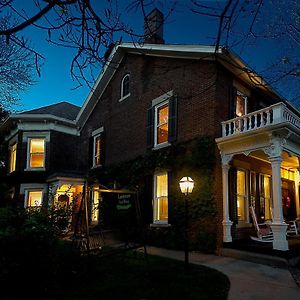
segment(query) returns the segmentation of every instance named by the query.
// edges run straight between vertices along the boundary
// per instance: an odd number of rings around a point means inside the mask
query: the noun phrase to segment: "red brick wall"
[[[152,100],[171,90],[178,96],[178,125],[177,130],[178,142],[192,139],[200,135],[208,135],[215,136],[217,124],[215,118],[216,100],[216,87],[215,83],[216,77],[216,68],[214,62],[151,57],[136,55],[128,55],[123,60],[107,89],[101,98],[81,132],[84,147],[82,157],[86,157],[88,144],[87,137],[91,136],[91,132],[103,125],[105,129],[106,147],[105,164],[110,165],[146,154],[146,132],[147,110],[152,106]],[[120,83],[125,73],[130,73],[131,95],[123,101],[119,103],[120,93]]]

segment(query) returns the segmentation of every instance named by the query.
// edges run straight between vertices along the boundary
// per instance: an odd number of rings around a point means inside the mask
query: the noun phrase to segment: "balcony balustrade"
[[[292,112],[284,103],[281,102],[268,107],[233,119],[222,122],[222,137],[232,137],[243,133],[250,132],[263,128],[265,128],[280,124],[286,124],[291,125],[295,127],[300,131],[300,116]]]

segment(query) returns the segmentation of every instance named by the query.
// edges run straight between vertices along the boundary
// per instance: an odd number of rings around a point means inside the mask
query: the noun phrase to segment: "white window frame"
[[[245,195],[243,196],[244,198],[244,208],[245,220],[238,220],[238,227],[242,227],[249,226],[250,222],[249,215],[249,192],[250,187],[249,185],[250,181],[249,174],[249,170],[241,168],[237,168],[237,171],[241,171],[245,172]],[[236,200],[237,202],[238,195],[236,191]],[[241,194],[240,196],[242,196]],[[237,203],[236,204],[237,206]]]
[[[46,146],[47,138],[44,136],[32,136],[27,138],[27,160],[26,167],[25,171],[44,171],[46,170],[45,166],[46,160]],[[43,167],[31,167],[30,164],[30,145],[32,140],[44,140],[44,156]]]
[[[164,147],[170,145],[170,143],[168,141],[161,143],[158,144],[157,141],[158,137],[157,133],[158,125],[158,112],[161,107],[166,105],[166,103],[169,107],[169,99],[165,101],[164,101],[159,104],[156,105],[154,111],[154,148],[156,149]],[[169,111],[168,113],[168,121],[169,119]],[[169,131],[169,128],[168,129]]]
[[[244,111],[245,111],[244,115],[247,115],[248,113],[248,99],[249,97],[244,93],[238,89],[237,88],[237,92],[236,97],[239,96],[243,97],[245,101],[244,103],[245,107],[244,105]]]
[[[94,136],[93,139],[93,167],[98,167],[102,166],[101,162],[100,164],[96,164],[96,157],[97,159],[96,152],[96,140],[99,136],[100,140],[100,148],[101,146],[101,134],[98,134]],[[100,159],[101,157],[101,149],[100,151]]]
[[[154,174],[153,189],[153,224],[158,225],[169,225],[168,220],[164,221],[160,220],[155,220],[156,212],[158,197],[156,197],[157,191],[157,177],[161,175],[167,175],[167,186],[168,184],[168,172],[166,171],[167,172],[162,172],[156,173]],[[167,193],[168,205],[168,210],[169,208],[169,196]],[[167,187],[167,192],[168,190],[168,185]],[[169,216],[168,214],[168,218],[169,220]]]
[[[30,191],[42,191],[42,205],[43,203],[43,202],[45,194],[47,194],[47,184],[31,183],[27,183],[29,184],[21,184],[20,189],[20,194],[23,195],[24,195],[24,208],[27,208],[28,206],[28,196]]]
[[[91,167],[95,168],[103,166],[101,165],[103,164],[96,165],[95,162],[95,158],[96,142],[96,138],[99,137],[100,137],[100,144],[101,142],[101,134],[103,133],[104,129],[103,125],[102,127],[101,127],[97,129],[92,132],[93,142],[93,152],[92,156],[93,154],[92,160],[93,158],[93,166]],[[100,155],[101,157],[101,153],[100,151]]]
[[[130,90],[128,91],[128,94],[124,95],[124,82],[126,78],[129,78],[129,89],[130,89],[130,75],[128,72],[127,75],[126,73],[122,79],[121,84],[120,98],[119,101],[120,102],[124,100],[130,96],[131,95]]]
[[[15,140],[13,143],[9,145],[9,173],[15,172],[16,170],[17,154],[17,143]],[[12,154],[13,152],[15,153],[14,164],[13,170],[12,167]],[[12,150],[15,145],[15,151],[11,152],[13,151]]]
[[[25,192],[25,196],[24,207],[26,208],[37,207],[41,207],[43,205],[44,191],[43,189],[26,189]],[[28,206],[29,197],[29,193],[31,192],[42,192],[42,194],[41,205],[37,206]]]

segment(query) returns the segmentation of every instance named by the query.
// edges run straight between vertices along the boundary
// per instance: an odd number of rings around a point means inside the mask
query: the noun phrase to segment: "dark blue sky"
[[[21,105],[16,107],[16,110],[26,110],[63,101],[67,101],[80,106],[83,103],[89,92],[89,88],[85,86],[74,90],[77,84],[71,80],[70,71],[70,64],[74,54],[71,50],[64,48],[57,47],[46,42],[47,37],[47,33],[35,28],[31,27],[21,33],[32,41],[32,46],[45,57],[41,71],[41,77],[36,77],[36,84],[28,88],[27,91],[20,93]],[[179,0],[174,12],[168,18],[164,26],[164,37],[166,43],[175,44],[214,44],[218,26],[218,23],[216,19],[203,16],[191,12],[191,2],[187,0]],[[245,48],[238,47],[234,50],[252,67],[258,71],[262,70],[267,63],[280,52],[280,45],[273,41],[268,40]],[[130,26],[136,33],[143,33],[143,16],[141,11],[127,11],[125,8],[130,1],[123,0],[119,2],[119,9],[122,21]],[[166,14],[168,13],[173,1],[158,1],[158,7]],[[19,1],[19,7],[25,8],[29,15],[34,12],[34,8],[29,5],[29,0],[24,7],[25,1]],[[224,1],[217,1],[220,6],[224,5]],[[123,41],[130,41],[128,37],[124,36]],[[243,28],[243,21],[239,26]],[[147,13],[153,8],[149,7]],[[118,34],[113,38],[118,39]],[[208,1],[209,4],[216,1]],[[245,20],[245,28],[247,23]]]

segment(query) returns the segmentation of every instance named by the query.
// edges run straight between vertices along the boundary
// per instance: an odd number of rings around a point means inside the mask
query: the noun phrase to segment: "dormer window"
[[[121,93],[120,97],[121,96],[119,101],[121,101],[130,96],[130,75],[128,74],[126,74],[123,78],[121,82]]]

